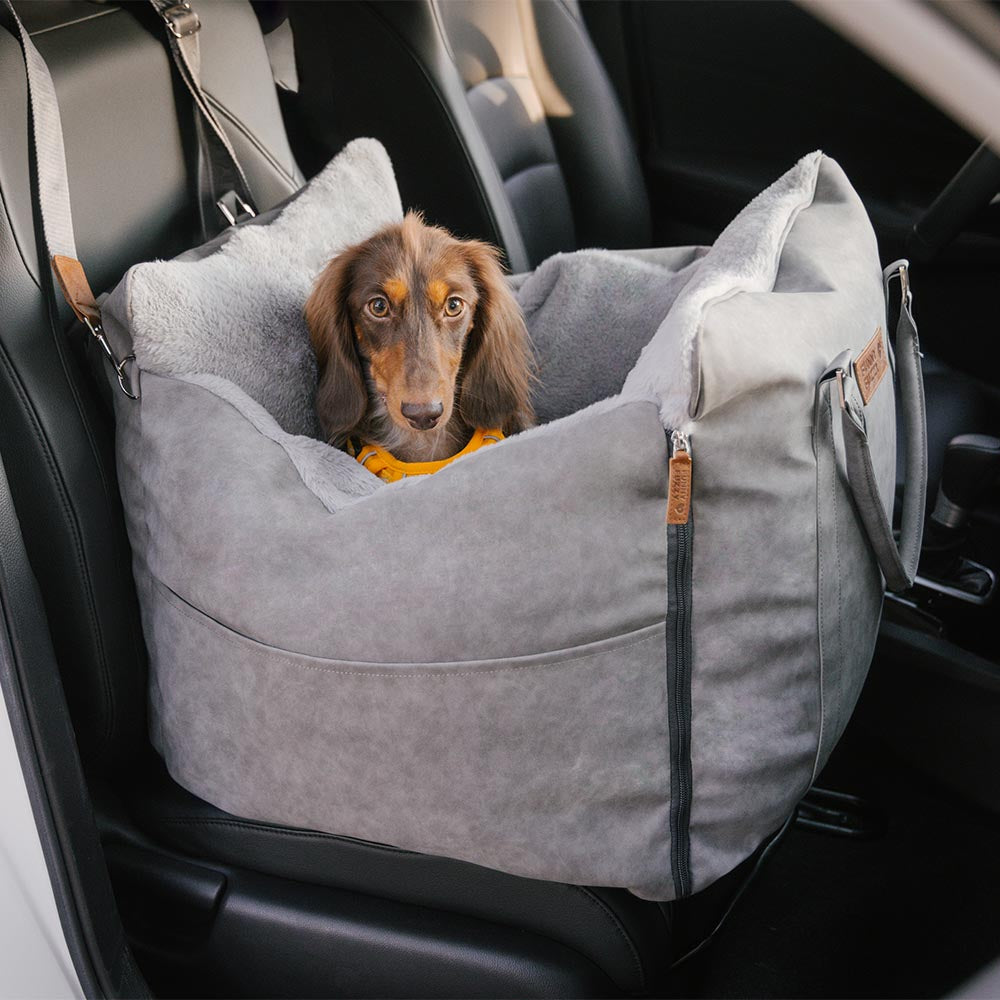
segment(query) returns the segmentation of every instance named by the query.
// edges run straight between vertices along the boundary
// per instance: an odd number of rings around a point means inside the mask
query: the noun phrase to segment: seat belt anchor
[[[198,32],[201,26],[200,19],[197,13],[186,0],[166,7],[158,7],[158,11],[172,35],[178,39],[188,37]]]
[[[216,205],[231,227],[248,219],[256,217],[256,211],[241,197],[232,189],[217,200]]]

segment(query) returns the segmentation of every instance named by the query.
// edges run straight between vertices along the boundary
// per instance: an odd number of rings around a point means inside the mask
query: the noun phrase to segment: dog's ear
[[[318,364],[318,379],[316,408],[322,430],[328,441],[339,444],[359,425],[366,411],[368,402],[363,373],[356,345],[348,303],[348,299],[357,259],[356,247],[346,249],[329,263],[317,279],[304,311],[312,345]]]
[[[469,241],[462,244],[467,262],[472,272],[479,298],[463,362],[459,406],[462,418],[469,427],[502,429],[505,434],[515,433],[533,425],[534,417],[530,397],[534,376],[534,359],[522,313],[506,281],[494,247],[477,241]]]

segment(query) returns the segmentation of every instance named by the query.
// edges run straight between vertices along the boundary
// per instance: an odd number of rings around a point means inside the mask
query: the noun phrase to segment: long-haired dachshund
[[[409,212],[401,223],[387,226],[365,241],[342,251],[320,274],[304,311],[319,369],[317,413],[328,442],[342,447],[355,439],[379,446],[403,462],[434,462],[452,456],[467,446],[477,431],[493,427],[509,435],[532,425],[534,417],[530,401],[533,360],[523,316],[503,276],[496,249],[479,241],[460,241],[443,229],[425,224],[420,216]]]

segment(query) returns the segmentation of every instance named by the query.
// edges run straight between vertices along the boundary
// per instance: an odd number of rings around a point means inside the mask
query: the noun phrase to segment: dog
[[[398,224],[390,225],[334,257],[320,274],[305,307],[305,316],[318,366],[317,413],[322,431],[329,443],[352,450],[352,442],[361,442],[387,452],[401,463],[435,463],[468,448],[488,428],[510,435],[534,425],[530,395],[534,379],[533,357],[523,315],[504,277],[496,248],[476,240],[460,240],[411,212]]]

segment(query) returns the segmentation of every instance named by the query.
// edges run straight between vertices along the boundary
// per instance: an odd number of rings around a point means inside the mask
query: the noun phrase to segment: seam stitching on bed
[[[617,652],[661,638],[658,633],[620,645],[612,645],[604,649],[548,663],[531,662],[514,666],[455,671],[441,671],[408,675],[402,671],[379,672],[364,670],[341,669],[280,659],[280,650],[272,652],[256,640],[228,634],[228,628],[220,623],[214,623],[221,631],[219,638],[245,653],[245,642],[262,647],[262,659],[269,664],[292,667],[327,674],[348,675],[399,680],[418,680],[429,678],[477,677],[487,674],[508,673],[547,667],[559,667],[592,658],[610,650]],[[178,604],[170,602],[172,608],[205,630],[215,632],[210,624],[198,617],[177,597]],[[431,667],[444,666],[443,662],[414,664],[400,663],[399,666]],[[308,657],[311,655],[286,651],[290,657]]]

